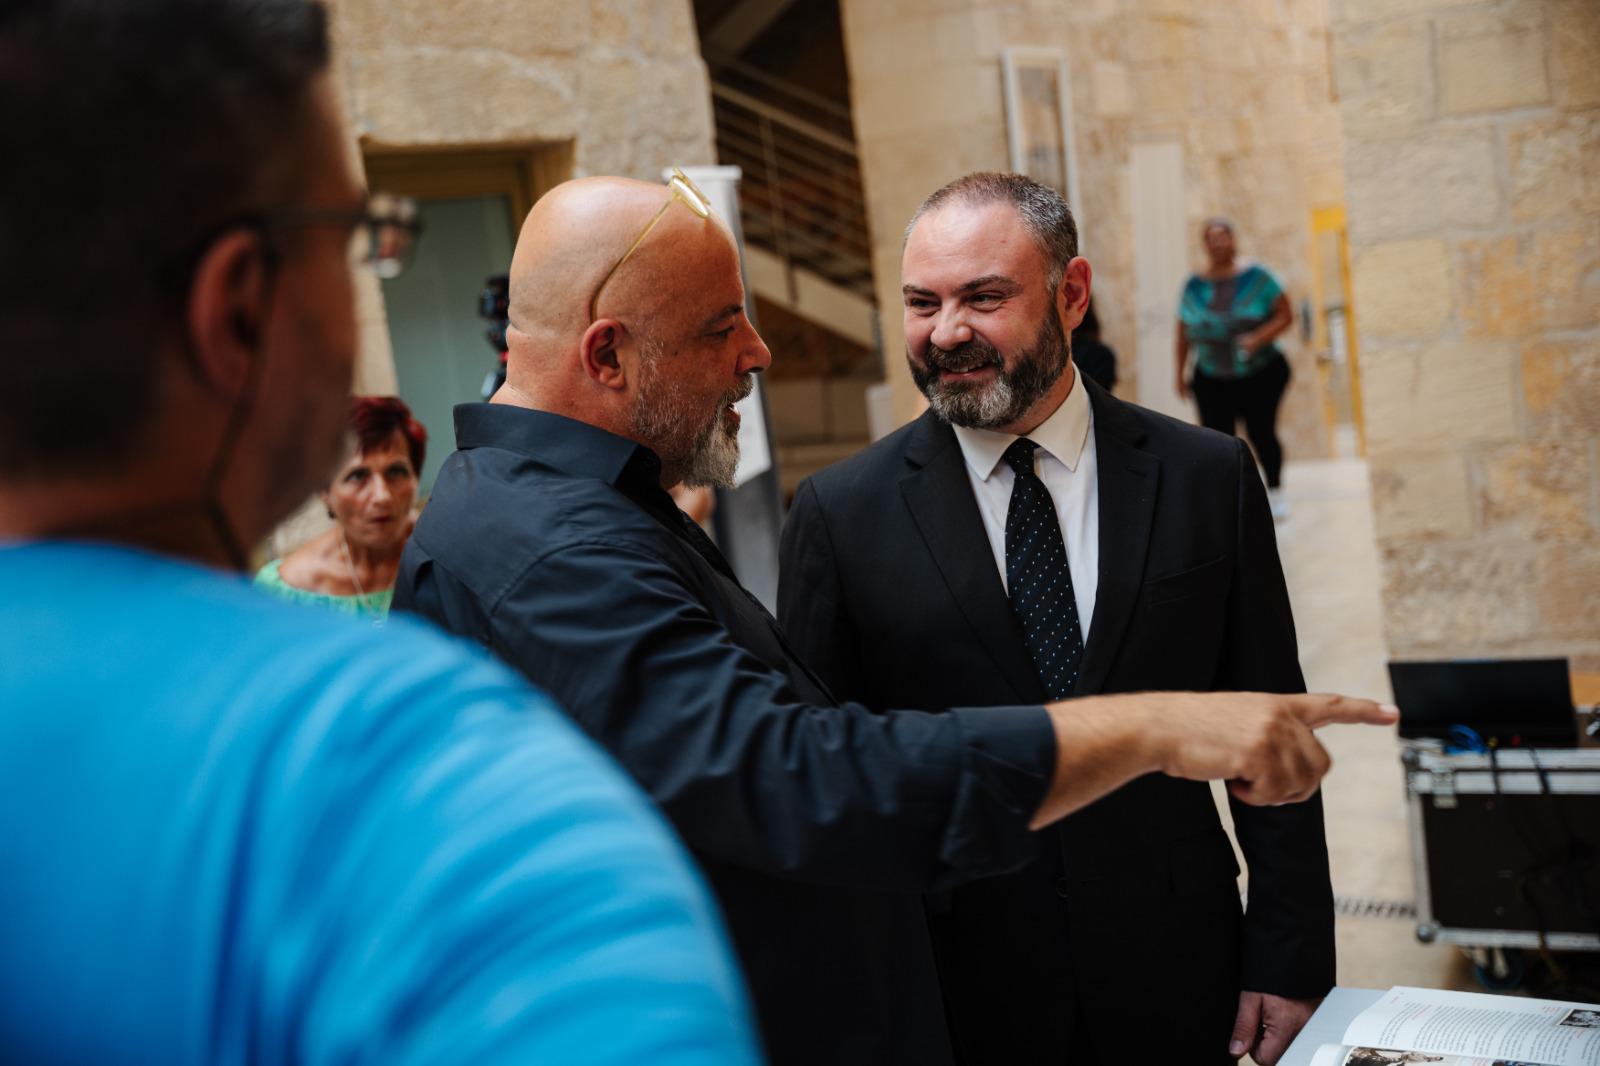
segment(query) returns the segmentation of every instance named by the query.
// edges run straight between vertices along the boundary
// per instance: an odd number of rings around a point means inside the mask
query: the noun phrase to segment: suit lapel
[[[944,581],[979,640],[1022,702],[1044,702],[1044,693],[1024,643],[1024,639],[995,568],[992,549],[975,502],[959,445],[951,429],[931,414],[924,414],[914,428],[905,455],[913,471],[900,481],[901,493]]]
[[[1141,585],[1159,486],[1160,462],[1155,456],[1138,448],[1144,434],[1136,419],[1122,403],[1082,377],[1088,386],[1095,417],[1099,513],[1099,569],[1095,608],[1076,691],[1080,695],[1100,693],[1121,646]]]

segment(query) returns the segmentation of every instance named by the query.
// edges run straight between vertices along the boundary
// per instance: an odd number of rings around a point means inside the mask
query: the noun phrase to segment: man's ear
[[[580,341],[579,358],[586,376],[606,389],[620,390],[626,386],[628,372],[621,359],[620,349],[627,339],[626,328],[618,320],[602,318],[590,325]]]
[[[262,234],[245,227],[226,233],[211,244],[196,267],[190,285],[185,326],[196,372],[206,386],[229,398],[238,397],[265,333],[274,257]]]
[[[1086,312],[1090,297],[1092,282],[1092,268],[1085,258],[1078,256],[1070,260],[1063,272],[1062,280],[1057,293],[1057,305],[1065,332],[1070,333],[1081,323]]]

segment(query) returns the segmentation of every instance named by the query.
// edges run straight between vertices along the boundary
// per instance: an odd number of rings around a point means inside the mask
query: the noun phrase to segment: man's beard
[[[994,428],[1014,423],[1054,386],[1067,366],[1071,350],[1055,313],[1047,312],[1032,346],[1018,356],[1015,365],[1008,370],[999,351],[977,337],[949,351],[929,342],[921,365],[907,353],[911,375],[936,415],[948,422],[968,428]],[[990,365],[996,369],[992,379],[984,382],[954,382],[941,379],[938,371],[963,372]]]
[[[755,381],[747,374],[739,385],[725,393],[707,417],[699,420],[678,379],[664,372],[661,348],[647,342],[643,349],[640,401],[633,418],[633,436],[656,451],[665,463],[679,467],[683,484],[733,489],[740,452],[736,426],[730,426],[723,415],[725,409],[751,395]]]

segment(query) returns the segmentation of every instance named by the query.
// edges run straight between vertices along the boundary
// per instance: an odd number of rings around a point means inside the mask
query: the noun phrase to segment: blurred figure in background
[[[484,335],[495,355],[495,364],[487,375],[480,391],[481,398],[487,401],[504,385],[506,374],[507,348],[506,336],[508,325],[508,293],[509,279],[507,275],[499,274],[486,277],[485,288],[479,292],[477,314],[490,323]]]
[[[1109,392],[1113,391],[1117,380],[1116,353],[1102,341],[1100,323],[1091,297],[1081,323],[1071,334],[1071,357],[1074,364],[1084,375]]]
[[[1176,339],[1177,392],[1186,399],[1190,392],[1187,371],[1191,349],[1194,353],[1193,393],[1203,426],[1235,436],[1237,421],[1244,420],[1247,437],[1265,474],[1273,517],[1287,517],[1287,505],[1279,493],[1283,453],[1276,429],[1277,413],[1290,379],[1290,365],[1274,341],[1292,325],[1292,309],[1281,284],[1262,264],[1238,261],[1234,228],[1229,221],[1215,217],[1204,224],[1203,240],[1209,263],[1207,270],[1190,276],[1182,293]]]
[[[710,486],[692,486],[680,483],[672,488],[670,494],[677,507],[695,523],[704,529],[708,527],[716,506],[716,499],[714,491]]]
[[[240,578],[250,548],[314,490],[342,452],[357,341],[354,267],[395,274],[415,233],[415,205],[365,195],[353,171],[329,67],[326,9],[306,0],[14,0],[0,7],[0,116],[8,157],[0,172],[0,691],[0,1060],[37,1066],[118,1063],[136,1066],[352,1066],[371,1063],[753,1066],[758,1060],[747,1004],[715,910],[687,856],[640,792],[543,697],[484,656],[425,627],[396,619],[382,636],[350,619],[267,600]]]
[[[349,421],[353,451],[320,495],[334,526],[261,569],[255,583],[283,599],[325,606],[344,613],[381,620],[388,612],[401,553],[414,523],[414,506],[428,433],[400,398],[371,396],[352,399]]]

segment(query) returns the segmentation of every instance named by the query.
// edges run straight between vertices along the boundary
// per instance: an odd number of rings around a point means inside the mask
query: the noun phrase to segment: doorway
[[[497,366],[499,353],[486,338],[489,323],[478,314],[479,297],[489,276],[507,273],[519,225],[539,195],[571,174],[571,145],[565,144],[514,150],[424,153],[365,148],[369,187],[418,199],[423,230],[412,264],[401,276],[381,282],[399,393],[429,432],[430,444],[421,477],[420,492],[429,493],[442,461],[454,450],[453,408],[460,403],[481,401],[485,379]]]

